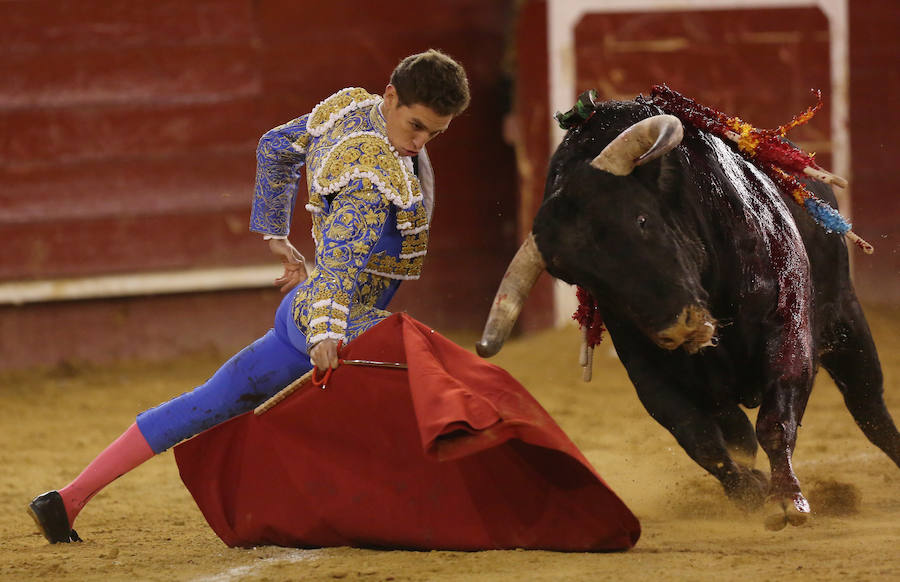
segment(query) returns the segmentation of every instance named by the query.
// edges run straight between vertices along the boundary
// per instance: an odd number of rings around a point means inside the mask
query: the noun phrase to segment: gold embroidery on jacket
[[[324,339],[351,339],[390,313],[373,307],[397,279],[414,279],[420,276],[428,240],[428,218],[419,182],[407,160],[400,159],[384,135],[384,121],[376,106],[381,99],[360,89],[347,89],[321,102],[310,114],[307,123],[309,138],[306,147],[307,179],[313,236],[316,242],[316,268],[298,290],[292,309],[295,320],[311,345]],[[393,205],[400,238],[399,256],[371,252],[383,234]]]

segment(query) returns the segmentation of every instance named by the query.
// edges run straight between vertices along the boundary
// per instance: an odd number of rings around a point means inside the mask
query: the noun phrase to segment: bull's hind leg
[[[751,481],[744,481],[745,491],[739,495],[745,500],[744,505],[748,507],[757,507],[761,506],[769,487],[768,477],[761,471],[755,468],[758,445],[755,428],[745,412],[737,404],[725,405],[715,417],[724,437],[727,448],[732,457],[747,473],[756,479],[749,490],[745,488]]]
[[[900,434],[886,406],[883,396],[883,376],[875,345],[865,318],[857,301],[852,298],[845,307],[845,319],[832,329],[830,348],[821,358],[822,365],[829,373],[841,392],[847,407],[857,424],[869,440],[888,455],[900,467]]]
[[[736,403],[728,406],[723,406],[722,410],[715,414],[715,419],[721,430],[727,446],[733,458],[739,463],[749,468],[754,468],[758,446],[754,427],[742,409]]]
[[[733,498],[746,508],[756,508],[762,505],[769,485],[766,475],[755,468],[755,462],[758,445],[754,427],[743,410],[735,403],[723,405],[721,409],[714,414],[714,418],[723,436],[727,450],[746,476],[752,477],[752,479],[742,478],[735,489],[729,493],[729,497]]]

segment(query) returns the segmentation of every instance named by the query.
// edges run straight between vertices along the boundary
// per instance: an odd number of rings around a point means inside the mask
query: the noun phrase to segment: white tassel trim
[[[331,114],[327,120],[321,124],[313,128],[308,128],[308,133],[315,137],[319,137],[332,127],[337,120],[342,118],[351,112],[363,107],[377,104],[381,101],[381,97],[374,97],[371,99],[360,101],[353,101],[345,107]],[[315,106],[311,112],[308,119],[314,119],[319,108],[334,95],[332,95]],[[337,92],[335,95],[354,89],[353,87],[347,87]]]
[[[308,327],[313,327],[324,324],[332,324],[330,325],[346,329],[347,323],[344,321],[328,317],[319,317],[314,319],[309,322]]]
[[[402,259],[410,259],[415,257],[422,256],[426,255],[426,251],[419,251],[421,252],[407,253],[403,253],[399,254],[399,258]]]
[[[345,306],[341,304],[337,303],[329,299],[321,300],[314,303],[311,306],[313,309],[325,307],[333,309],[345,314],[349,314],[349,309]]]
[[[411,235],[420,233],[429,229],[428,225],[416,228],[401,228],[398,224],[398,230],[400,230],[401,234],[407,235]],[[403,224],[409,224],[408,222]]]
[[[423,197],[421,193],[409,196],[409,201],[405,202],[394,190],[383,183],[380,176],[373,172],[361,171],[357,168],[342,173],[339,178],[326,187],[321,186],[321,174],[327,164],[322,163],[316,173],[312,182],[313,190],[323,196],[335,193],[345,187],[351,180],[365,178],[369,179],[382,194],[395,205],[404,209],[408,209],[415,203],[422,201]],[[341,139],[333,146],[332,150],[339,150],[339,145],[348,140],[363,136],[372,136],[384,142],[396,158],[400,161],[400,156],[383,135],[370,131],[352,132]],[[412,193],[413,189],[410,174],[403,163],[399,164],[407,187],[407,192]]]
[[[386,273],[378,271],[371,269],[364,269],[364,272],[395,280],[419,280],[419,275],[401,275],[390,273]]]
[[[317,334],[307,339],[308,345],[314,345],[319,342],[326,339],[345,340],[345,334],[338,333],[334,332],[325,332],[323,333]]]

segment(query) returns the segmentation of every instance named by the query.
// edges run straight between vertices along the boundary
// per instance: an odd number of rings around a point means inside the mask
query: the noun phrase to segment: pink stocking
[[[151,458],[155,454],[134,422],[127,430],[104,450],[70,483],[59,491],[64,503],[71,528],[79,512],[92,497],[111,482]]]

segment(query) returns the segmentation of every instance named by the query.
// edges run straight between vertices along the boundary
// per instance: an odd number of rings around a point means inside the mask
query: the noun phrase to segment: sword
[[[350,360],[340,360],[340,364],[346,364],[360,366],[381,367],[399,369],[408,369],[407,363],[377,361],[357,359],[352,359]]]
[[[323,375],[321,379],[317,377],[316,373],[319,368],[315,367],[306,373],[261,404],[254,409],[254,414],[258,416],[267,411],[282,401],[294,392],[308,380],[311,380],[313,385],[319,387],[324,390],[333,370],[332,368],[328,368]],[[363,366],[393,369],[408,369],[407,363],[379,361],[358,359],[339,359],[340,364],[346,364],[356,366]]]

